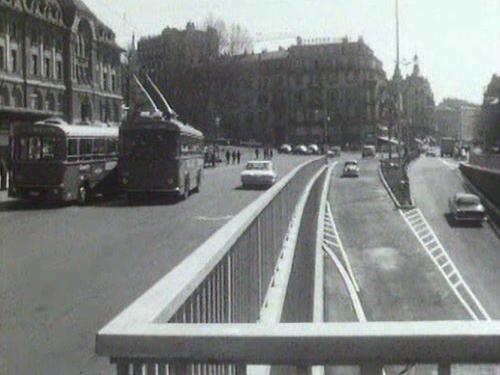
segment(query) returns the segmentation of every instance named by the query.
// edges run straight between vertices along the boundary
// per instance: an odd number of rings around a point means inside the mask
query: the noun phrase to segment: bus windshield
[[[126,158],[141,160],[154,160],[175,159],[178,155],[178,135],[172,132],[168,132],[159,130],[137,130],[125,132],[123,136],[122,151],[122,156]]]
[[[59,137],[47,136],[23,136],[15,139],[14,154],[16,160],[27,161],[59,160],[61,159],[61,155],[57,152],[60,141]]]

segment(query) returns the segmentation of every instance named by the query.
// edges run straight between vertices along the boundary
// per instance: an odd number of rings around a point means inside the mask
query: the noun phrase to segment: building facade
[[[115,42],[115,36],[111,29],[102,23],[81,0],[0,0],[0,146],[5,157],[9,128],[18,123],[29,122],[53,116],[60,116],[70,123],[97,122],[119,123],[122,103],[120,57],[122,50]]]
[[[451,98],[445,98],[436,108],[434,118],[435,123],[440,137],[450,137],[468,143],[475,141],[477,130],[476,128],[479,123],[481,107],[473,103],[468,102],[464,100]]]
[[[427,78],[421,75],[419,65],[418,56],[414,57],[414,65],[412,74],[407,76],[401,83],[402,105],[402,119],[405,125],[405,129],[410,133],[406,135],[411,140],[418,138],[423,138],[427,136],[434,136],[436,131],[434,120],[434,112],[435,106],[433,93],[429,82]]]
[[[482,107],[481,108],[481,124],[482,132],[480,135],[480,139],[487,149],[494,149],[498,152],[500,152],[500,76],[495,74],[492,78],[487,87],[484,94]]]

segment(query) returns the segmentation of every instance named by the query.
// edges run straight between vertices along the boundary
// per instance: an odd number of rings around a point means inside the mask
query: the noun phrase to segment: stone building
[[[403,112],[402,119],[405,125],[404,128],[409,131],[408,138],[413,141],[416,138],[422,138],[435,135],[434,116],[434,96],[429,82],[427,78],[421,75],[419,65],[418,56],[414,57],[414,65],[412,74],[407,76],[401,83],[402,105]]]
[[[189,22],[184,30],[166,27],[159,35],[142,38],[138,41],[137,52],[137,58],[138,68],[141,72],[149,74],[152,80],[156,83],[176,112],[180,114],[183,120],[199,125],[207,123],[207,111],[210,89],[213,79],[210,75],[214,69],[213,62],[219,59],[219,38],[215,29],[209,27],[207,31],[197,30],[193,23]]]
[[[158,36],[142,39],[138,45],[138,63],[159,86],[176,111],[187,121],[192,122],[203,130],[208,138],[225,137],[238,141],[254,140],[270,144],[309,142],[323,143],[326,128],[329,143],[358,145],[365,142],[374,142],[380,120],[380,93],[386,85],[386,77],[381,63],[361,38],[357,41],[342,40],[307,43],[298,38],[296,44],[287,49],[281,48],[276,51],[229,56],[221,56],[218,52],[219,41],[215,30],[199,31],[190,22],[184,31],[167,28]]]
[[[495,74],[492,78],[487,87],[484,94],[482,107],[481,108],[481,119],[483,131],[480,138],[484,139],[485,146],[489,149],[496,147],[498,153],[500,149],[500,76]]]
[[[476,127],[479,121],[481,107],[473,103],[464,100],[452,98],[445,98],[435,109],[434,119],[439,137],[449,137],[469,143],[474,140],[476,133]]]
[[[18,123],[37,120],[52,116],[59,116],[71,123],[86,121],[119,122],[122,103],[120,57],[122,50],[116,43],[113,31],[100,21],[81,0],[0,0],[0,129],[1,127],[0,144],[5,155],[9,127]]]
[[[231,114],[229,127],[234,130],[227,134],[237,140],[253,139],[267,144],[324,142],[326,130],[329,143],[343,145],[347,143],[358,145],[365,142],[373,142],[380,122],[380,93],[387,82],[381,63],[362,39],[352,43],[345,39],[336,42],[306,43],[298,38],[297,44],[287,49],[232,57],[229,65],[238,67],[235,79],[230,73],[231,69],[224,67],[226,86],[234,86],[234,79],[237,83],[229,95],[220,102],[236,105],[230,113],[238,112],[238,117]],[[223,105],[219,111],[223,119],[228,115]]]

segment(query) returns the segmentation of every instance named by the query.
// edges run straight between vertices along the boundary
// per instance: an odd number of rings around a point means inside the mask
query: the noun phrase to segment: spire
[[[392,80],[393,79],[394,80],[398,79],[396,80],[401,80],[402,78],[402,77],[399,64],[396,64],[393,76]]]
[[[415,54],[414,59],[414,64],[413,71],[412,75],[415,76],[419,76],[420,74],[419,63],[419,59],[417,54]]]

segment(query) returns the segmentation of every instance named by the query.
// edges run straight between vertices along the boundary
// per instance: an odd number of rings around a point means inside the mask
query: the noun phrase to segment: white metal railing
[[[168,363],[175,363],[177,369],[187,370],[187,363],[236,364],[239,373],[245,373],[245,364],[265,364],[295,366],[302,368],[315,365],[348,365],[359,366],[364,374],[381,374],[384,365],[416,363],[421,364],[436,364],[443,374],[448,373],[452,364],[487,364],[500,363],[500,322],[448,321],[427,322],[388,322],[342,323],[236,324],[137,324],[122,328],[118,333],[108,329],[101,332],[98,342],[98,352],[117,358],[118,363],[155,363],[154,372],[147,372],[148,375],[159,373],[158,368]]]
[[[159,325],[166,323],[254,323],[259,320],[262,305],[284,243],[295,207],[312,177],[325,166],[325,158],[318,158],[304,163],[291,172],[231,220],[163,278],[101,330],[97,336],[97,352],[102,355],[109,355],[101,344],[107,332],[126,333],[129,327],[139,327],[144,324]],[[124,365],[118,365],[118,373],[126,373]],[[115,337],[117,347],[121,345],[119,335]],[[233,365],[228,370],[237,371]],[[131,367],[136,361],[130,361]]]

